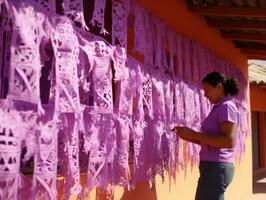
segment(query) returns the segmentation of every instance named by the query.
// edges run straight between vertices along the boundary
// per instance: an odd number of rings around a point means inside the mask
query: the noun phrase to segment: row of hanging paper
[[[2,0],[1,9],[2,26],[0,31],[1,43],[0,49],[1,69],[0,86],[1,90],[0,135],[0,198],[15,199],[54,199],[59,198],[56,187],[65,187],[62,198],[68,199],[71,194],[84,195],[93,187],[108,187],[118,185],[131,188],[139,181],[147,180],[153,182],[157,174],[176,179],[176,169],[186,169],[188,165],[196,165],[198,161],[199,146],[184,142],[169,130],[175,125],[184,125],[199,130],[201,122],[209,112],[210,107],[200,87],[200,81],[207,72],[218,70],[241,81],[242,92],[234,99],[239,109],[240,124],[236,151],[238,158],[243,154],[247,130],[246,89],[247,83],[240,70],[213,55],[211,51],[199,44],[178,35],[161,22],[132,1],[112,1],[112,31],[108,33],[104,26],[106,1],[102,0],[92,2],[94,8],[90,26],[99,26],[99,34],[110,34],[112,38],[112,46],[101,37],[91,33],[85,22],[82,1],[76,0],[64,0],[64,14],[56,14],[56,2],[52,0],[26,1]],[[128,24],[134,29],[134,51],[144,55],[144,63],[127,55],[127,37]],[[31,180],[20,173],[20,165],[34,156],[34,172]],[[86,185],[80,184],[80,171],[85,171],[87,176]],[[58,176],[64,177],[64,182],[58,182]],[[128,16],[134,21],[128,23]],[[21,152],[26,147],[26,154]],[[128,168],[132,164],[133,171]]]

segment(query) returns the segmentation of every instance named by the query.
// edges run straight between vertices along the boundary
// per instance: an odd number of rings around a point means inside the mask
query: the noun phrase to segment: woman
[[[239,88],[237,81],[231,78],[229,79],[219,72],[212,72],[202,79],[202,83],[203,89],[205,93],[205,97],[214,105],[211,111],[202,124],[200,133],[193,130],[187,127],[182,127],[178,126],[173,129],[176,133],[179,136],[183,139],[197,144],[201,144],[200,161],[200,175],[195,200],[224,200],[224,192],[233,179],[234,171],[234,146],[236,138],[237,128],[237,109],[230,96],[237,95]]]

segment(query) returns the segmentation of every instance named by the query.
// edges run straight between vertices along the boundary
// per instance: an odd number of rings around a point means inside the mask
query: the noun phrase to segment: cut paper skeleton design
[[[39,114],[43,114],[43,110],[41,105],[40,96],[39,83],[39,79],[41,72],[41,68],[39,48],[41,39],[43,34],[42,24],[44,20],[44,15],[38,12],[35,8],[30,5],[25,5],[20,2],[16,2],[12,6],[12,12],[14,19],[14,25],[12,34],[11,49],[10,77],[8,98],[13,100],[17,100],[26,102],[30,102],[38,105],[38,110]]]
[[[0,119],[1,121],[0,130],[0,186],[1,184],[0,191],[0,199],[18,199],[18,191],[20,184],[20,155],[22,143],[25,140],[27,131],[25,126],[24,128],[24,123],[18,112],[14,110],[3,110],[1,107],[0,112]]]
[[[85,143],[90,145],[86,147],[87,151],[90,151],[87,175],[87,188],[90,189],[94,186],[102,186],[107,187],[108,183],[113,180],[113,176],[111,172],[113,172],[114,151],[115,143],[115,139],[113,109],[112,72],[111,63],[112,49],[102,41],[96,41],[85,45],[88,45],[82,48],[87,54],[90,65],[89,74],[90,72],[92,78],[91,82],[93,90],[93,104],[92,108],[88,113],[91,117],[84,119],[86,124],[88,123],[93,125],[90,127],[86,126]]]
[[[55,54],[55,66],[56,86],[55,84],[56,90],[56,99],[55,101],[56,105],[56,109],[61,113],[65,113],[69,112],[72,113],[80,111],[79,104],[78,82],[77,69],[79,50],[78,41],[72,26],[68,18],[61,16],[62,17],[57,17],[53,19],[55,24],[51,26],[55,29],[52,29],[51,38],[53,47]]]
[[[79,51],[78,39],[70,21],[66,16],[57,16],[52,18],[51,19],[51,38],[53,49],[55,53],[55,75],[56,79],[55,84],[55,105],[55,111],[63,122],[63,135],[66,139],[66,145],[68,160],[67,178],[66,183],[67,191],[66,198],[73,194],[78,194],[81,192],[79,168],[79,159],[78,161],[79,153],[79,145],[78,141],[81,116],[80,112],[81,112],[78,87],[79,82],[77,70]]]
[[[115,45],[122,47],[127,48],[127,25],[128,17],[127,19],[128,12],[129,0],[114,0],[112,6],[112,44]]]
[[[33,199],[38,199],[45,195],[45,199],[49,199],[52,200],[56,198],[57,190],[56,191],[57,171],[57,163],[58,157],[57,153],[58,143],[58,136],[59,128],[58,119],[53,118],[45,122],[40,122],[40,129],[39,133],[37,137],[37,144],[39,147],[36,152],[34,160],[35,162],[34,168],[33,185]]]
[[[83,13],[84,9],[83,5],[83,1],[77,0],[64,0],[64,11],[65,13],[69,18],[75,22],[79,23],[81,27],[84,31],[89,31],[89,29],[86,24],[85,21]]]
[[[94,0],[91,25],[100,28],[101,36],[90,33],[84,19],[84,6],[82,1],[74,0],[63,0],[64,15],[56,15],[56,0],[17,1],[13,0],[0,1],[5,4],[3,25],[4,31],[0,30],[1,56],[1,92],[0,96],[6,98],[6,102],[0,102],[0,199],[22,199],[18,192],[21,174],[19,173],[21,148],[27,147],[27,151],[23,158],[22,163],[34,155],[34,169],[31,198],[56,199],[57,195],[56,188],[57,176],[61,171],[66,178],[64,183],[66,200],[72,195],[80,195],[83,189],[80,184],[80,170],[83,169],[79,161],[84,149],[87,154],[86,162],[87,177],[86,190],[95,187],[109,188],[117,185],[130,188],[140,181],[154,181],[157,173],[164,177],[165,172],[175,179],[176,167],[194,165],[198,164],[199,148],[191,143],[184,142],[171,131],[171,126],[175,125],[188,126],[196,130],[200,129],[200,123],[208,114],[211,106],[204,96],[204,92],[200,87],[200,81],[209,71],[218,69],[239,80],[245,89],[234,99],[239,110],[239,129],[235,153],[243,155],[245,148],[245,140],[249,129],[246,90],[248,84],[241,71],[212,54],[211,51],[201,45],[180,36],[166,27],[162,21],[156,19],[133,1],[129,0],[119,0],[111,1],[111,8],[106,0]],[[143,55],[143,62],[138,61],[128,55],[127,43],[128,17],[134,26],[134,50]],[[102,38],[107,32],[105,28],[105,15],[106,5],[112,9],[112,45]],[[46,95],[47,102],[53,109],[41,104],[40,96],[44,94],[42,88],[44,74],[48,77],[46,81],[50,88]],[[133,166],[133,173],[130,175],[129,164],[130,155],[129,148],[132,152]]]
[[[100,33],[104,35],[109,34],[106,30],[105,27],[105,12],[106,0],[95,0],[94,5],[93,17],[92,18],[90,22],[93,26],[97,26],[96,25],[101,29]]]
[[[101,41],[97,41],[96,43],[95,41],[95,50],[94,48],[95,54],[92,56],[90,56],[90,60],[91,68],[93,78],[94,96],[95,100],[94,98],[95,109],[100,113],[110,113],[113,111],[112,92],[112,80],[111,55],[111,48],[107,47],[105,43]]]

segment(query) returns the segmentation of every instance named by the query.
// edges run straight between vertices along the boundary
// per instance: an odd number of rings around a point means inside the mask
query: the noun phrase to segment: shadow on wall
[[[157,200],[157,195],[155,186],[154,186],[151,188],[149,183],[148,182],[144,182],[136,185],[135,189],[130,191],[129,190],[125,188],[121,197],[119,200]],[[119,199],[114,199],[114,195],[113,194],[109,194],[105,191],[103,190],[97,189],[96,194],[96,200],[117,200]]]
[[[156,189],[155,185],[152,187],[151,188],[149,182],[143,182],[145,183],[140,183],[136,185],[135,189],[131,191],[129,191],[126,189],[125,189],[121,199],[119,200],[157,200],[157,196]]]

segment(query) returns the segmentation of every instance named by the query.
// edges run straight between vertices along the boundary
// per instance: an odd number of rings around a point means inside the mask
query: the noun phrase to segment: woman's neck
[[[218,98],[217,99],[215,103],[216,104],[223,100],[223,99],[227,97],[227,95],[222,95]]]

